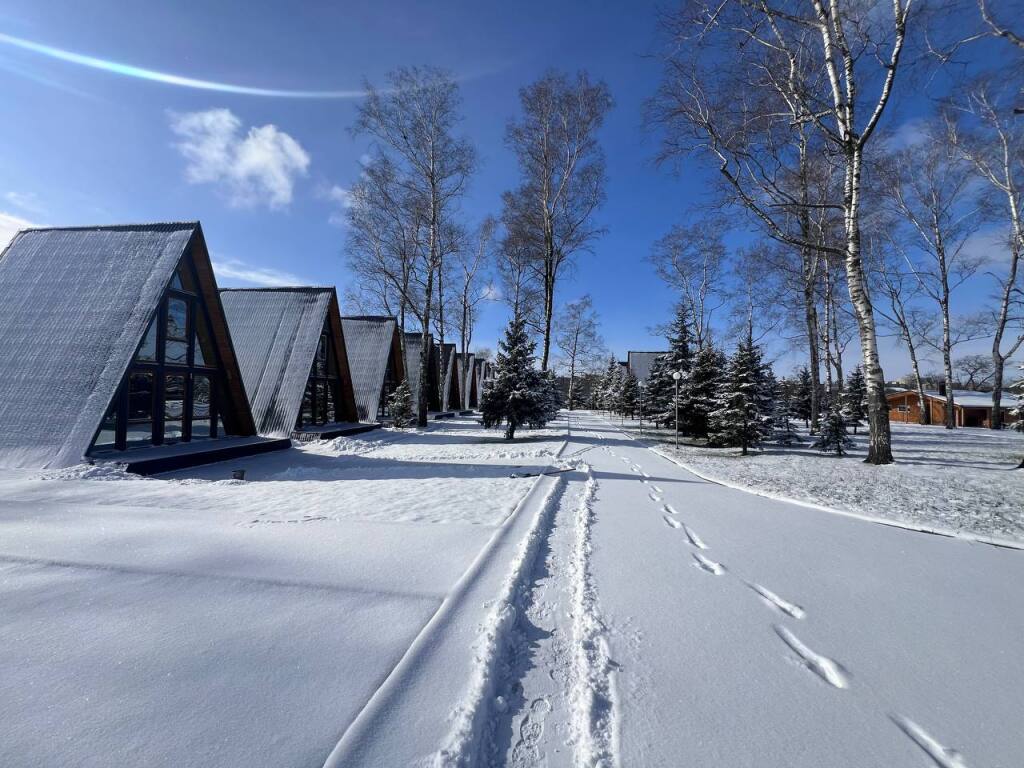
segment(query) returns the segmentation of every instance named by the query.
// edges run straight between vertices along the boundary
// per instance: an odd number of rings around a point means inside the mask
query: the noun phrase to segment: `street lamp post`
[[[679,382],[681,378],[681,372],[675,371],[672,376],[675,386],[675,417],[674,421],[675,431],[675,446],[678,450],[679,440]]]

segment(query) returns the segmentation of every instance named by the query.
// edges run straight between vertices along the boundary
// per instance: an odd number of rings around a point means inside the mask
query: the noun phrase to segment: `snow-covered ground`
[[[3,472],[0,481],[0,765],[15,767],[65,765],[320,766],[351,722],[537,479],[513,476],[551,464],[562,443],[555,430],[528,433],[513,446],[466,420],[415,433],[378,432],[143,480],[105,467],[82,467],[42,476],[26,472]],[[247,469],[246,482],[227,480],[234,467]]]
[[[852,437],[855,445],[846,457],[824,455],[810,447],[812,441],[803,431],[804,444],[788,448],[768,446],[743,458],[738,449],[715,449],[683,443],[675,450],[670,430],[654,430],[645,422],[643,438],[703,477],[773,496],[805,502],[924,529],[992,539],[1024,542],[1024,470],[1014,470],[1024,456],[1024,434],[1008,430],[997,432],[973,427],[949,431],[939,426],[892,424],[893,446],[896,464],[880,467],[863,464],[867,444],[864,433]],[[639,439],[639,422],[626,420],[622,428]],[[616,417],[610,421],[619,426],[621,420]]]
[[[569,440],[562,424],[509,443],[465,420],[410,434],[379,432],[144,481],[96,466],[39,477],[12,472],[0,480],[0,766],[293,766],[300,768],[382,766],[775,766],[810,768],[1015,766],[1024,752],[1019,694],[1024,688],[1024,552],[885,526],[767,498],[703,480],[592,413],[575,418]],[[225,480],[236,466],[247,469],[246,483]]]

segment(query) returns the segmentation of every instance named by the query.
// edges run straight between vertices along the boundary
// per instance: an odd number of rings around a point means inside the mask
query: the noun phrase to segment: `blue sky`
[[[500,193],[516,183],[516,164],[502,143],[505,124],[517,109],[517,90],[549,68],[584,69],[607,82],[617,103],[601,135],[608,163],[608,200],[598,219],[609,231],[562,284],[561,302],[592,293],[608,344],[622,356],[627,349],[658,349],[664,344],[647,331],[668,318],[673,298],[644,260],[654,242],[706,195],[707,169],[691,163],[678,176],[653,166],[657,140],[642,129],[642,103],[656,88],[661,68],[649,55],[656,47],[655,3],[535,2],[160,3],[6,0],[0,14],[0,34],[177,76],[264,89],[334,91],[358,90],[365,78],[377,84],[396,65],[428,63],[448,68],[462,79],[466,134],[474,140],[482,162],[463,207],[469,223],[500,210]],[[306,99],[234,94],[139,79],[77,65],[0,42],[6,118],[0,124],[0,223],[76,224],[200,219],[223,285],[303,281],[345,287],[344,230],[336,221],[340,208],[334,188],[345,189],[357,175],[367,142],[350,137],[355,99]],[[475,339],[492,347],[506,318],[504,306],[489,306]],[[886,361],[896,374],[906,367],[901,355],[889,351]]]

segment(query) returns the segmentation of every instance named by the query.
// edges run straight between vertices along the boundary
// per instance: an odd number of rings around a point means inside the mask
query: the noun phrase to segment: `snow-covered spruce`
[[[708,436],[710,446],[741,447],[742,455],[747,455],[749,447],[758,447],[771,434],[772,424],[774,389],[770,368],[764,363],[760,349],[753,341],[750,331],[729,360],[716,400],[717,406],[709,415]]]
[[[404,428],[410,425],[413,420],[412,394],[407,379],[403,379],[388,399],[388,405],[394,427],[399,428]]]
[[[506,328],[505,336],[500,342],[496,360],[494,377],[481,398],[482,422],[488,428],[505,425],[505,437],[510,440],[514,438],[516,430],[522,425],[541,429],[558,411],[558,399],[553,378],[540,373],[534,366],[536,344],[527,333],[524,318],[514,317]]]
[[[847,433],[845,420],[837,401],[832,407],[827,417],[823,420],[819,436],[813,446],[824,453],[833,453],[840,457],[854,444]]]

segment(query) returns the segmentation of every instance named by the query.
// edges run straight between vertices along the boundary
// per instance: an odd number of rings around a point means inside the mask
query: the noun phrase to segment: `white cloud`
[[[338,207],[330,213],[329,219],[329,223],[335,226],[344,227],[347,225],[345,214],[346,210],[352,207],[353,203],[353,196],[350,190],[337,185],[332,185],[321,188],[318,192],[319,197],[335,204]]]
[[[205,111],[188,113],[170,113],[172,131],[182,140],[175,145],[187,162],[186,177],[190,183],[219,185],[232,205],[243,207],[265,205],[272,209],[282,208],[291,202],[296,179],[306,175],[310,162],[310,156],[295,139],[272,124],[250,128],[243,136],[241,120],[228,109],[213,109]]]
[[[1010,232],[1008,227],[995,225],[978,230],[967,239],[962,248],[962,255],[969,260],[976,261],[986,269],[1006,264],[1009,260],[1010,244]]]
[[[221,261],[214,261],[213,266],[218,284],[222,286],[234,285],[237,281],[245,284],[266,287],[279,287],[309,285],[310,281],[291,273],[271,268],[258,267],[237,259],[228,259]]]
[[[44,211],[35,193],[30,192],[24,193],[13,191],[9,191],[5,193],[4,198],[10,204],[24,211],[31,213],[43,213]]]
[[[36,225],[22,218],[0,211],[0,250],[4,249],[17,232],[23,229],[32,227]]]

